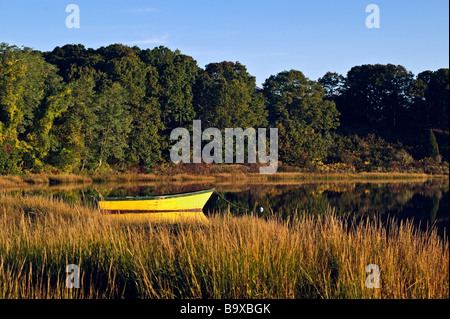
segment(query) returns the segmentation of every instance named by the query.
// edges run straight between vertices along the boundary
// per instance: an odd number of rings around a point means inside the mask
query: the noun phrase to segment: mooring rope
[[[242,207],[235,204],[231,202],[224,197],[216,190],[213,191],[218,195],[218,196],[224,200],[229,204],[234,206],[240,209],[242,209],[246,211],[246,212],[250,209]]]

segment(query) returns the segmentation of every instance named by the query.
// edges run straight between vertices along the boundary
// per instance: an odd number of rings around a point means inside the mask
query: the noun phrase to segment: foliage
[[[53,137],[50,133],[55,121],[67,107],[67,103],[70,90],[56,73],[56,67],[46,62],[39,52],[26,48],[20,49],[15,46],[9,46],[3,43],[0,46],[0,149],[4,149],[6,154],[2,154],[3,166],[8,171],[16,171],[20,168],[27,170],[38,171],[43,170],[45,159],[52,145]]]
[[[269,120],[273,123],[282,127],[280,131],[280,139],[284,142],[280,148],[280,153],[286,163],[301,166],[306,164],[319,162],[325,159],[327,152],[328,140],[329,132],[335,129],[339,126],[338,112],[334,103],[325,99],[325,92],[320,83],[307,79],[300,71],[293,70],[281,72],[265,81],[263,93],[266,98],[269,112]]]
[[[428,146],[429,157],[433,158],[434,160],[438,160],[439,154],[439,148],[437,143],[436,138],[432,130],[429,130],[429,148]]]
[[[93,49],[78,45],[64,45],[48,53],[1,43],[0,48],[0,174],[38,173],[81,173],[101,170],[147,172],[168,161],[172,142],[169,138],[170,132],[177,127],[191,128],[193,119],[201,119],[203,127],[230,128],[262,128],[277,127],[279,131],[279,159],[282,163],[300,168],[319,168],[325,165],[342,165],[356,171],[398,171],[410,169],[416,171],[448,171],[448,107],[449,69],[422,72],[416,77],[402,66],[389,64],[364,65],[352,67],[346,76],[333,72],[328,72],[316,81],[310,80],[299,70],[283,71],[266,79],[261,90],[256,85],[256,80],[242,63],[225,61],[207,64],[203,70],[192,57],[162,46],[144,50],[119,44]],[[425,133],[432,129],[435,136],[434,140]]]
[[[197,95],[195,101],[198,112],[198,117],[202,119],[206,127],[215,127],[223,130],[227,128],[267,127],[267,112],[265,108],[265,100],[261,93],[255,93],[255,78],[248,73],[246,67],[238,62],[221,62],[208,64],[196,84]]]

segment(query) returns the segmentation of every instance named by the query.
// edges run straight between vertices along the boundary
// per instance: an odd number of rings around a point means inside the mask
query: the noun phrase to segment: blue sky
[[[433,70],[449,66],[449,4],[447,0],[364,0],[254,1],[249,0],[205,1],[154,1],[132,0],[125,1],[45,0],[0,0],[0,41],[46,51],[65,44],[80,43],[88,47],[96,48],[114,43],[136,45],[144,49],[162,45],[172,49],[178,49],[197,60],[200,68],[211,62],[238,61],[247,66],[249,72],[256,77],[259,86],[270,76],[285,70],[296,69],[302,71],[309,78],[315,80],[329,71],[345,74],[355,65],[379,63],[401,64],[415,74],[425,70]],[[80,7],[80,29],[68,29],[64,23],[68,15],[65,11],[66,6],[72,3]],[[366,28],[366,6],[373,3],[380,7],[380,29]]]

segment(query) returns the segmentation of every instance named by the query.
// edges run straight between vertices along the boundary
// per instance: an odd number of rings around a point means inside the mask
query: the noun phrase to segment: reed
[[[281,182],[348,181],[397,181],[424,180],[440,178],[440,180],[449,176],[439,175],[431,175],[415,173],[312,173],[290,172],[281,172],[273,174],[263,174],[237,171],[232,173],[228,170],[211,172],[207,170],[194,173],[187,172],[183,173],[177,171],[173,172],[167,171],[148,174],[130,173],[106,173],[90,175],[63,174],[57,175],[49,174],[15,175],[0,176],[0,188],[26,187],[32,185],[83,184],[120,182],[140,182],[183,181],[212,182],[219,183],[224,182],[243,183],[256,182],[260,183]]]
[[[358,222],[337,217],[331,210],[320,218],[295,212],[287,221],[275,216],[265,219],[250,215],[237,217],[218,213],[212,215],[207,223],[166,224],[118,222],[101,215],[99,211],[76,205],[70,205],[54,198],[1,196],[0,201],[0,298],[261,298],[449,298],[449,248],[447,239],[439,237],[434,229],[424,232],[414,227],[412,223],[392,220],[384,224],[375,219],[368,219]],[[64,270],[68,264],[77,264],[81,270],[80,289],[67,289],[65,283],[67,275]],[[377,264],[380,268],[381,288],[369,289],[365,284],[368,275],[365,271],[367,264]]]
[[[57,174],[30,174],[28,175],[12,175],[0,176],[0,187],[4,188],[15,187],[25,187],[31,185],[42,185],[71,184],[89,183],[93,181],[89,176],[85,175],[65,174],[55,175]]]

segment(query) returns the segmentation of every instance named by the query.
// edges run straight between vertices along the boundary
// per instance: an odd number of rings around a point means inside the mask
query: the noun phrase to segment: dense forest
[[[400,65],[362,65],[351,68],[346,75],[329,72],[316,81],[308,79],[300,70],[283,71],[266,79],[261,89],[257,87],[255,77],[249,74],[246,67],[238,62],[210,63],[201,69],[193,58],[165,47],[144,50],[118,44],[92,49],[79,45],[65,45],[47,53],[1,43],[0,48],[0,174],[40,173],[77,173],[99,171],[128,171],[149,172],[159,165],[170,162],[170,147],[176,142],[169,139],[171,130],[177,127],[192,128],[193,119],[202,119],[202,128],[279,127],[279,170],[300,169],[314,171],[391,171],[448,173],[449,149],[449,68],[422,72],[416,76]]]

